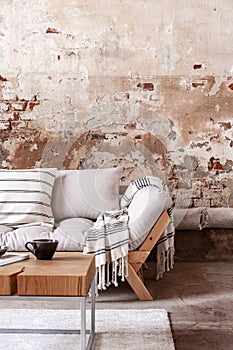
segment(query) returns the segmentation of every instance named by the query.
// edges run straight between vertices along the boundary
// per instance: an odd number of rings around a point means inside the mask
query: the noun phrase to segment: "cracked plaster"
[[[186,7],[182,1],[126,1],[117,3],[113,1],[85,1],[37,1],[32,4],[29,0],[0,1],[0,44],[1,60],[0,83],[0,121],[1,142],[0,167],[9,169],[44,165],[71,168],[125,165],[125,170],[121,181],[126,184],[137,175],[157,173],[166,178],[175,204],[180,207],[233,207],[233,190],[232,175],[233,157],[232,86],[232,50],[228,43],[233,41],[233,28],[231,16],[232,5],[229,0],[224,0],[214,6],[213,1],[186,1]],[[92,133],[98,136],[93,139],[89,138]]]

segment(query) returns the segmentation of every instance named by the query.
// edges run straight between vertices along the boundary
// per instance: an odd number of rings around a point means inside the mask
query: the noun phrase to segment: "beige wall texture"
[[[0,0],[0,168],[12,169],[47,166],[75,169],[97,167],[124,166],[122,184],[128,184],[130,180],[146,175],[157,175],[166,179],[176,207],[183,208],[233,207],[233,111],[233,0],[79,0]]]

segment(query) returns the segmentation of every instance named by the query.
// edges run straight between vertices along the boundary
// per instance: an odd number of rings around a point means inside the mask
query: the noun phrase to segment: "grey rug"
[[[175,350],[168,316],[166,310],[160,309],[124,310],[109,310],[96,310],[96,333],[92,349],[97,350],[101,349],[106,350],[124,350],[128,349],[153,350]],[[0,316],[1,323],[0,344],[0,349],[31,350],[75,350],[79,349],[79,334],[35,334],[13,333],[7,333],[7,329],[23,328],[24,329],[44,329],[48,328],[53,329],[80,329],[80,315],[79,310],[51,310],[45,309],[41,310],[23,309],[0,309]],[[89,311],[87,317],[89,325]]]

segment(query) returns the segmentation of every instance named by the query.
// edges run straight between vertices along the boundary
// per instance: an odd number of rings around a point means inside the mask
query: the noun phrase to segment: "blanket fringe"
[[[170,271],[174,266],[174,254],[175,250],[173,247],[169,247],[166,251],[164,251],[159,254],[157,254],[157,274],[156,278],[157,280],[163,277],[163,275],[166,271]]]
[[[97,274],[96,279],[96,290],[106,290],[107,287],[112,284],[116,287],[118,286],[118,276],[122,277],[121,278],[121,281],[125,281],[125,277],[129,276],[128,275],[128,256],[124,256],[111,263],[107,262],[107,263],[100,266],[96,269]],[[111,277],[111,281],[110,278],[110,268],[112,273]]]

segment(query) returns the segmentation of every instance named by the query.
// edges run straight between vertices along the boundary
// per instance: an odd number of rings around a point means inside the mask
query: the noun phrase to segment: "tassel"
[[[106,265],[107,271],[106,283],[107,287],[111,285],[110,278],[110,265],[108,261],[107,263],[107,267]]]
[[[124,268],[125,270],[124,262],[125,264],[124,258],[125,257],[121,258],[121,277],[122,275],[121,281],[124,282],[125,281]]]
[[[164,272],[165,272],[165,252],[163,252],[159,254],[157,258],[157,274],[156,278],[157,280],[161,278],[162,277]]]
[[[112,277],[112,282],[116,288],[118,286],[117,279],[117,270],[118,262],[116,261],[113,262]]]
[[[125,256],[124,259],[125,273],[124,271],[125,277],[128,277],[128,256]]]
[[[96,274],[95,283],[95,293],[96,297],[99,296],[98,289],[97,279],[97,275]]]
[[[170,271],[170,255],[168,250],[166,253],[166,271]]]
[[[102,268],[101,275],[101,284],[102,290],[106,290],[105,279],[105,265],[101,265],[103,266],[100,268]]]
[[[101,267],[97,267],[97,285],[99,290],[101,290]]]

